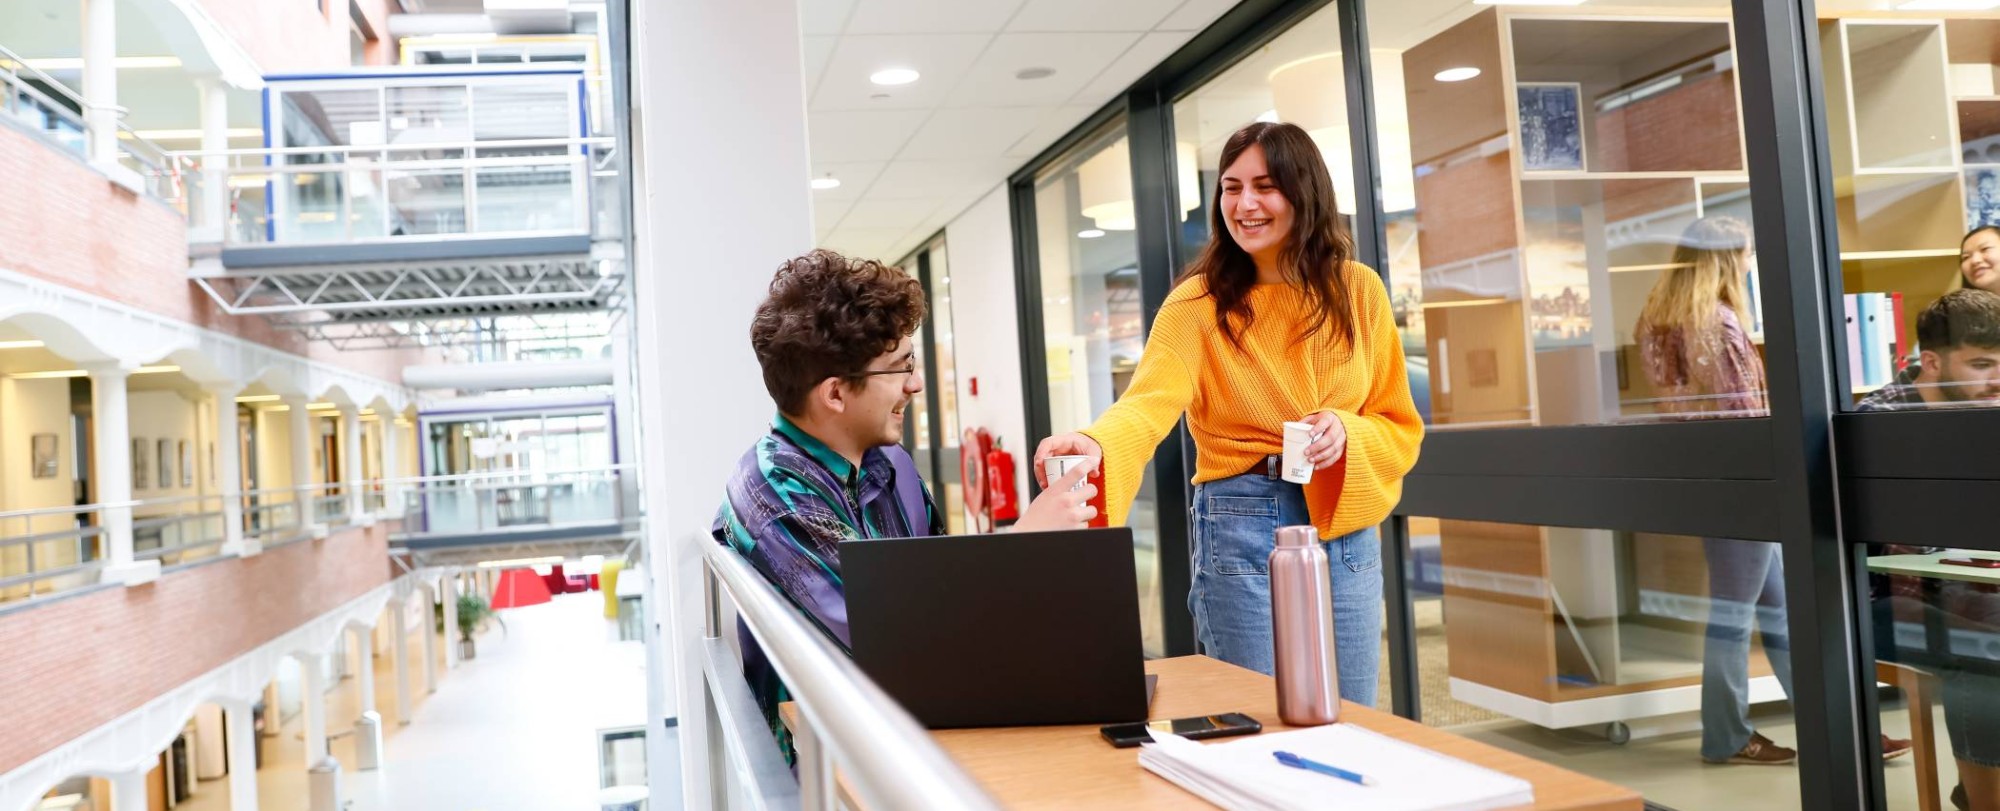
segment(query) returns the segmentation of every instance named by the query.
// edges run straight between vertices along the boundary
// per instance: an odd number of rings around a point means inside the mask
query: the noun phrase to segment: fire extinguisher
[[[1012,525],[1019,519],[1018,494],[1015,478],[1015,462],[1013,456],[1005,450],[1000,439],[996,437],[993,441],[993,449],[986,454],[986,481],[988,486],[987,501],[995,527]]]

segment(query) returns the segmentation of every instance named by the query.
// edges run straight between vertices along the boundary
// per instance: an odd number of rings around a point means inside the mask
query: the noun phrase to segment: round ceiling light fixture
[[[1103,229],[1086,229],[1078,232],[1077,236],[1082,239],[1094,239],[1103,237],[1106,233]]]
[[[1036,66],[1021,69],[1015,73],[1015,78],[1019,80],[1037,80],[1047,78],[1056,74],[1055,69],[1043,66]]]
[[[1482,71],[1476,67],[1453,67],[1441,71],[1435,74],[1434,78],[1438,81],[1447,83],[1465,81],[1479,76]]]
[[[841,185],[841,181],[830,174],[826,176],[812,179],[810,183],[811,188],[815,190],[827,190],[837,188]]]
[[[871,83],[880,86],[897,86],[910,84],[920,79],[920,74],[916,70],[905,68],[890,68],[877,71],[869,76]]]

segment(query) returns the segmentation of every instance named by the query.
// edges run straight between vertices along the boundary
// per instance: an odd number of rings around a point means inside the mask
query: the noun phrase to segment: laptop
[[[1128,528],[846,541],[840,549],[853,659],[876,684],[928,728],[1115,723],[1147,720],[1149,698],[1141,637],[1132,535]]]

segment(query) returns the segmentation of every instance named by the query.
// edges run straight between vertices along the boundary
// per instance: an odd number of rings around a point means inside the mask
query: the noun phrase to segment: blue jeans
[[[1709,583],[1710,613],[1705,636],[1701,690],[1702,757],[1712,760],[1728,759],[1748,744],[1754,731],[1748,719],[1748,664],[1753,627],[1762,634],[1766,656],[1787,697],[1793,693],[1782,562],[1777,543],[1704,538]]]
[[[1301,486],[1253,473],[1197,485],[1194,497],[1194,539],[1190,556],[1194,575],[1189,601],[1199,639],[1207,655],[1269,675],[1274,671],[1274,662],[1268,558],[1274,546],[1276,529],[1282,526],[1312,524]],[[1376,701],[1382,627],[1381,549],[1378,531],[1371,526],[1324,543],[1329,560],[1337,650],[1336,659],[1341,698],[1372,707]]]

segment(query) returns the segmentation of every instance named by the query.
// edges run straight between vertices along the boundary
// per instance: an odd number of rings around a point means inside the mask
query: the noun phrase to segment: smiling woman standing
[[[1185,414],[1197,449],[1192,589],[1188,600],[1200,639],[1208,655],[1269,674],[1273,663],[1267,560],[1279,526],[1313,524],[1326,544],[1332,575],[1341,696],[1372,705],[1376,693],[1381,621],[1380,542],[1374,526],[1390,514],[1423,437],[1386,291],[1374,271],[1349,259],[1353,246],[1338,217],[1331,178],[1314,141],[1295,124],[1256,123],[1234,133],[1225,143],[1211,217],[1211,240],[1161,307],[1137,369],[1125,394],[1086,430],[1047,438],[1037,450],[1034,471],[1043,479],[1042,460],[1055,455],[1089,455],[1102,463],[1110,521],[1122,525],[1142,479],[1144,466],[1172,426]],[[1310,423],[1315,438],[1306,451],[1317,472],[1305,486],[1282,481],[1277,462],[1287,421]]]

